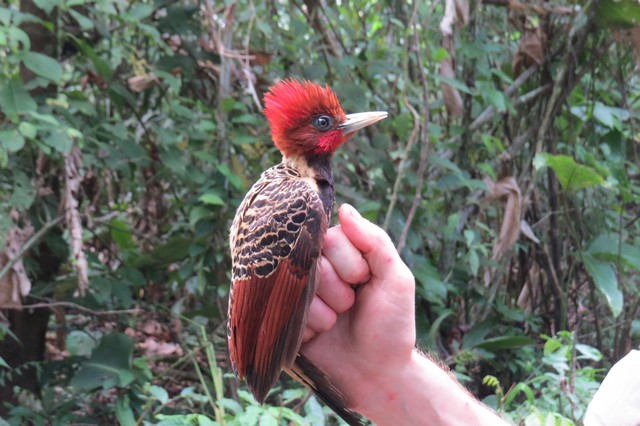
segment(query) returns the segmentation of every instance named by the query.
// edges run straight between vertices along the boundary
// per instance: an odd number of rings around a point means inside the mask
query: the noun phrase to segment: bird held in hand
[[[308,81],[285,80],[274,85],[265,96],[265,115],[269,123],[273,142],[283,155],[282,163],[267,169],[249,191],[237,211],[230,233],[230,243],[232,258],[232,284],[230,292],[228,334],[231,362],[238,376],[245,379],[255,399],[262,403],[283,370],[304,384],[350,424],[360,424],[358,416],[347,408],[347,403],[325,374],[299,353],[308,310],[315,293],[322,246],[335,200],[335,191],[330,162],[334,152],[357,131],[386,117],[387,112],[377,111],[345,115],[336,95],[331,89]]]

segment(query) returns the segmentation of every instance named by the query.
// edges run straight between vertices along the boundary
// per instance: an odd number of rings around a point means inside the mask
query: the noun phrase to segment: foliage
[[[547,419],[553,419],[551,424],[580,425],[588,404],[599,385],[598,375],[599,371],[590,364],[601,360],[602,354],[591,346],[576,342],[573,333],[563,331],[553,337],[543,336],[545,341],[542,358],[538,360],[532,352],[525,355],[529,364],[528,379],[513,385],[505,392],[498,379],[493,376],[486,376],[483,380],[483,384],[495,389],[495,395],[489,396],[483,401],[501,411],[511,420],[524,419],[524,424],[546,424]]]
[[[15,398],[0,407],[11,424],[115,423],[130,424],[322,424],[334,418],[302,390],[284,380],[265,406],[259,406],[227,370],[224,328],[229,265],[227,233],[236,206],[261,171],[279,160],[261,113],[261,95],[274,80],[290,76],[327,82],[339,95],[346,111],[389,110],[390,118],[361,133],[338,152],[334,162],[339,202],[348,202],[388,230],[417,279],[418,344],[438,352],[473,392],[482,397],[501,389],[496,399],[515,421],[529,424],[578,421],[605,367],[638,343],[640,255],[638,117],[640,86],[635,59],[639,48],[637,5],[632,2],[551,2],[508,9],[505,2],[402,2],[357,0],[329,6],[323,2],[217,2],[13,0],[0,8],[0,206],[0,320],[0,375]],[[34,322],[20,321],[15,307],[37,304],[54,316],[45,325],[47,352],[10,360],[6,349],[23,335],[37,335]],[[446,26],[445,11],[456,20]]]

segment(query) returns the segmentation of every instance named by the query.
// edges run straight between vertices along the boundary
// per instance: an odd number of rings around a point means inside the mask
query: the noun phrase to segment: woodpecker
[[[239,378],[245,379],[251,392],[261,404],[283,369],[312,390],[349,424],[361,424],[358,416],[347,408],[348,404],[337,389],[330,383],[326,375],[299,352],[308,310],[316,289],[321,251],[335,201],[335,184],[331,168],[331,160],[336,149],[353,136],[354,132],[385,118],[388,112],[377,111],[345,115],[336,95],[331,89],[312,82],[289,79],[280,82],[271,87],[264,97],[265,105],[264,112],[270,127],[273,142],[282,154],[282,162],[266,170],[245,196],[237,211],[230,231],[230,245],[232,261],[232,282],[229,299],[228,341],[232,366]]]

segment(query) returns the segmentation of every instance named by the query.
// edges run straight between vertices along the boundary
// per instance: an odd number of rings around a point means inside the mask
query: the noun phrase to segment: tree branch
[[[66,217],[62,215],[44,224],[36,233],[32,235],[29,239],[20,249],[13,258],[9,259],[0,272],[0,282],[4,278],[15,264],[17,262],[45,235],[54,227],[58,225]]]

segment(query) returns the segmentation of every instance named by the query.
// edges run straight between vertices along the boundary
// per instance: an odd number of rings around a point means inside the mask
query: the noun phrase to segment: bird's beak
[[[346,120],[337,126],[337,129],[343,130],[343,134],[346,135],[350,134],[365,127],[375,123],[387,117],[388,113],[385,111],[374,111],[370,112],[366,112],[350,114],[346,116]]]

